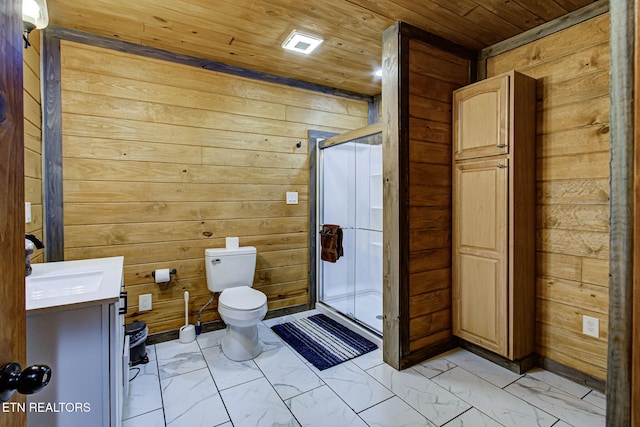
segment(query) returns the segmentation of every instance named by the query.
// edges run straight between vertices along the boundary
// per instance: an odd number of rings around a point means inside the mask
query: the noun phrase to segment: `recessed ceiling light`
[[[321,38],[300,32],[296,30],[293,30],[286,39],[282,45],[283,48],[289,50],[305,54],[309,54],[318,46],[324,41]]]
[[[375,76],[378,77],[382,77],[383,75],[383,73],[382,68],[377,68],[374,73]]]

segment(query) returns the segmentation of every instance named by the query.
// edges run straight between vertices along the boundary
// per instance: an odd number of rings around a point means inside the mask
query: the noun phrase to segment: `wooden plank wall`
[[[258,254],[254,286],[267,294],[269,310],[308,304],[308,220],[309,180],[307,130],[341,132],[367,125],[368,105],[364,102],[266,83],[71,42],[61,41],[65,259],[125,255],[125,283],[129,296],[128,321],[144,320],[152,333],[178,329],[184,322],[183,290],[190,291],[191,324],[196,322],[195,315],[211,296],[205,283],[204,248],[223,247],[225,236],[239,236],[241,246],[256,246]],[[169,286],[156,286],[150,273],[158,268],[177,268],[177,275]],[[152,293],[153,311],[138,312],[138,295]],[[285,205],[285,191],[298,191],[300,205]],[[219,319],[214,305],[203,313],[202,322]]]
[[[25,231],[31,233],[44,240],[43,225],[42,168],[42,123],[41,100],[40,67],[40,31],[36,30],[31,32],[30,37],[31,46],[23,51],[24,105],[24,140],[25,146],[24,163],[25,185],[25,202],[30,202],[32,211],[32,222],[25,224]],[[44,262],[44,250],[37,250],[31,258],[31,262]]]
[[[609,244],[609,153],[610,145],[609,122],[609,13],[489,59],[487,65],[488,77],[513,69],[538,79],[537,143],[537,298],[536,351],[544,357],[601,379],[606,379],[608,318]],[[582,315],[588,315],[600,319],[600,337],[596,339],[582,334]]]
[[[452,91],[470,83],[470,61],[415,39],[409,41],[409,113],[409,271],[409,352],[415,352],[446,341],[452,336],[451,325],[451,186],[452,142]]]

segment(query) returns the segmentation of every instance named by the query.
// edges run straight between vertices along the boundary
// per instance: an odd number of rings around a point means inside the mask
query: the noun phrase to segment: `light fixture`
[[[22,14],[23,26],[23,36],[25,43],[25,49],[30,45],[28,38],[30,33],[33,29],[41,29],[46,27],[49,21],[46,0],[23,0]]]
[[[307,54],[311,53],[311,52],[324,41],[319,37],[303,33],[296,30],[293,30],[285,40],[282,45],[283,48],[289,50],[300,53]]]
[[[383,76],[383,73],[382,68],[377,68],[374,72],[374,76],[379,78]]]

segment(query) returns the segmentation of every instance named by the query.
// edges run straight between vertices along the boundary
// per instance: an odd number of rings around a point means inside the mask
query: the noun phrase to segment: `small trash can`
[[[146,350],[145,342],[148,336],[148,329],[145,323],[140,321],[138,321],[125,325],[125,334],[130,336],[130,360],[131,366],[135,366],[139,364],[145,364],[149,362]]]

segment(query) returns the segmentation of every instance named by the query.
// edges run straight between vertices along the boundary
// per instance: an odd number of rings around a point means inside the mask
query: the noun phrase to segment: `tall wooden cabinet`
[[[513,71],[462,88],[454,92],[453,203],[453,333],[461,338],[512,360],[523,359],[534,352],[535,299],[535,125],[536,87],[534,79]]]

